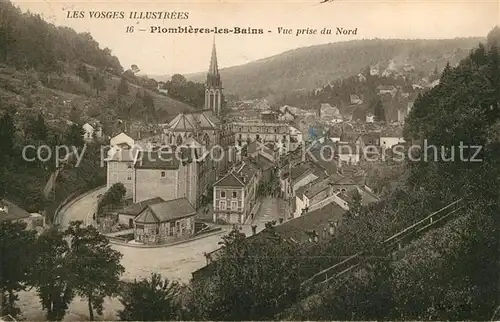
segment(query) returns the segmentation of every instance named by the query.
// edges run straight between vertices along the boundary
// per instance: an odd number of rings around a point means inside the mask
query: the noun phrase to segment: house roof
[[[188,200],[184,197],[180,198],[147,205],[145,209],[136,217],[135,222],[148,224],[149,223],[157,223],[168,222],[173,220],[195,215],[196,211]]]
[[[140,151],[137,160],[135,164],[135,168],[142,169],[154,169],[171,170],[175,170],[179,168],[180,162],[179,158],[173,152],[157,151]]]
[[[136,216],[140,214],[148,205],[151,205],[157,203],[164,202],[165,200],[159,197],[155,197],[155,198],[148,199],[131,205],[127,207],[122,210],[118,211],[121,214],[132,215]]]
[[[30,214],[25,210],[19,207],[13,203],[9,201],[4,199],[0,199],[0,222],[18,220],[30,217]],[[6,207],[7,209],[3,208]]]
[[[276,226],[276,230],[283,238],[290,239],[298,243],[309,242],[309,237],[307,232],[315,230],[319,235],[324,228],[328,229],[331,221],[341,221],[346,211],[335,203],[330,203],[322,208],[312,211],[292,220],[286,222],[280,225]]]
[[[261,155],[256,156],[258,157],[252,158],[251,157],[250,161],[254,162],[257,167],[264,171],[266,171],[274,167],[275,163]]]
[[[291,168],[291,180],[294,181],[298,179],[307,173],[312,173],[313,171],[311,165],[311,163],[303,163]]]
[[[243,162],[242,166],[236,171],[236,175],[239,176],[240,180],[240,181],[245,182],[243,179],[243,177],[250,178],[254,176],[258,170],[258,168],[254,163],[250,162]]]
[[[380,133],[380,137],[394,137],[398,138],[403,137],[403,132],[402,128],[383,128]]]
[[[134,139],[130,136],[127,134],[123,132],[122,132],[111,138],[111,142],[115,142],[113,143],[115,144],[125,143],[130,140],[134,141]]]
[[[380,140],[380,134],[376,133],[369,133],[361,135],[361,138],[364,144],[367,145],[378,145],[378,141]]]
[[[352,132],[342,132],[340,136],[340,141],[343,142],[350,142],[354,143],[360,136],[360,133]]]
[[[140,149],[139,148],[134,146],[132,149],[120,149],[115,152],[111,157],[106,160],[109,161],[128,162],[132,162],[135,161],[136,155],[137,157],[140,151]]]
[[[214,186],[233,187],[243,187],[245,186],[241,180],[232,172],[230,172],[225,176],[218,181],[214,183]]]

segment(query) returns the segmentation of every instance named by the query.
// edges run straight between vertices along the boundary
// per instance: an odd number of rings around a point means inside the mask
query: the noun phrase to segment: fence
[[[445,220],[460,211],[464,206],[461,198],[422,219],[385,240],[380,247],[383,253],[387,255],[393,255],[405,245],[409,243],[421,234],[429,229],[445,222]],[[327,283],[332,279],[354,270],[363,264],[365,258],[374,258],[368,252],[360,252],[336,264],[317,273],[302,283],[302,286],[308,286]]]

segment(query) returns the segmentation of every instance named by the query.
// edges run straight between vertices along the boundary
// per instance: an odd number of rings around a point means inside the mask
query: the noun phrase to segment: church
[[[165,146],[174,147],[182,147],[183,155],[194,156],[189,162],[160,158],[166,152],[162,151],[138,151],[132,154],[125,151],[118,151],[108,159],[108,189],[113,183],[122,182],[127,190],[127,197],[132,199],[133,203],[139,203],[159,196],[165,201],[185,197],[196,208],[202,207],[211,197],[210,189],[217,178],[226,173],[232,159],[229,155],[230,147],[234,145],[234,137],[231,132],[231,124],[226,122],[223,117],[224,97],[221,77],[219,72],[216,48],[214,40],[205,86],[205,105],[203,110],[187,113],[180,113],[163,128],[162,140]],[[220,162],[212,159],[216,153],[208,153],[216,150],[224,156]]]

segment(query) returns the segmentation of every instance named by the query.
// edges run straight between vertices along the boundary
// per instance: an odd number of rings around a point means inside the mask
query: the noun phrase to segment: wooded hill
[[[78,33],[67,27],[57,27],[44,21],[39,15],[22,12],[8,1],[0,2],[0,99],[4,100],[4,105],[20,108],[34,108],[36,112],[41,111],[48,120],[59,117],[80,123],[91,117],[101,120],[106,125],[112,127],[111,121],[118,118],[160,122],[173,118],[177,113],[192,109],[188,105],[172,99],[158,92],[156,81],[136,76],[132,68],[125,71],[117,57],[112,54],[109,48],[102,49],[89,33]],[[122,78],[126,80],[126,86],[118,93]]]
[[[441,71],[449,60],[452,67],[461,59],[465,57],[484,38],[458,38],[441,40],[385,40],[381,39],[340,42],[300,48],[284,52],[278,55],[259,60],[247,64],[221,69],[221,75],[227,94],[237,94],[242,99],[281,96],[296,90],[305,89],[309,90],[320,87],[334,80],[355,75],[371,65],[380,64],[381,73],[388,66],[389,60],[393,60],[398,64],[402,65],[406,63],[414,65],[416,71],[428,76],[436,67]],[[203,81],[205,73],[187,75],[188,79],[195,81]]]
[[[158,93],[156,81],[137,76],[138,66],[132,66],[126,71],[108,48],[102,49],[89,33],[78,33],[68,27],[57,27],[44,21],[39,15],[22,12],[8,1],[0,1],[0,195],[29,211],[46,211],[49,222],[57,204],[73,193],[89,190],[105,183],[106,173],[101,163],[100,148],[98,144],[89,145],[79,167],[74,167],[74,162],[69,162],[58,177],[55,190],[47,199],[42,193],[48,179],[55,170],[54,156],[46,162],[28,162],[22,156],[22,148],[29,144],[37,146],[46,145],[54,150],[57,145],[68,145],[83,148],[81,125],[90,120],[102,123],[105,135],[112,135],[122,130],[119,119],[142,124],[164,122],[173,118],[180,112],[194,109],[188,105]]]

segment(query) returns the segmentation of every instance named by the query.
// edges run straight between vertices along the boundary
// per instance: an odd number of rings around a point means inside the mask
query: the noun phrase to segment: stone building
[[[153,198],[158,197],[162,198],[166,201],[184,197],[193,205],[196,205],[197,186],[196,163],[191,160],[187,160],[188,156],[179,154],[172,151],[140,151],[134,164],[135,174],[135,181],[133,195],[133,199],[134,203]]]
[[[148,204],[139,214],[134,220],[134,238],[136,242],[147,244],[159,244],[171,242],[178,240],[186,239],[194,235],[195,231],[195,219],[196,211],[189,201],[185,198],[180,198],[167,201],[161,200]]]
[[[260,176],[259,169],[249,162],[243,162],[240,166],[236,168],[214,184],[213,201],[214,208],[213,217],[213,221],[217,222],[221,221],[225,223],[243,224],[251,214],[252,209],[255,204],[257,190]]]

